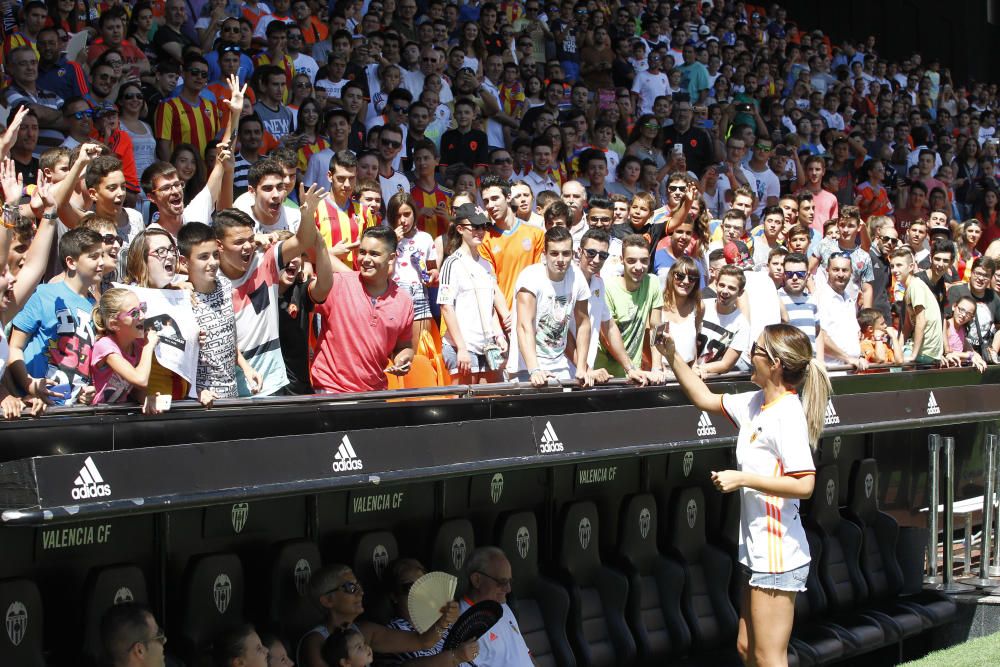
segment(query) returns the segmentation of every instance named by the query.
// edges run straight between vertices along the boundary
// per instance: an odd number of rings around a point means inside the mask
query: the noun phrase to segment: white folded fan
[[[457,578],[445,572],[437,571],[427,573],[414,582],[410,589],[407,601],[407,605],[412,623],[416,630],[421,633],[427,631],[441,616],[441,608],[448,602],[453,600],[457,584]]]

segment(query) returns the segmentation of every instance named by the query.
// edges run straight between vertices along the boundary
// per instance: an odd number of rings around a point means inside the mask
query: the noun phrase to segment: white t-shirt
[[[819,310],[821,328],[837,347],[847,355],[852,358],[860,356],[860,330],[857,320],[856,298],[850,296],[849,290],[845,290],[843,295],[839,294],[825,283],[817,281],[816,297]],[[824,362],[828,364],[841,365],[842,361],[827,354]]]
[[[640,71],[635,76],[631,90],[639,96],[639,114],[652,114],[654,101],[657,97],[670,94],[670,88],[668,76],[662,71],[657,74],[653,74],[648,71]]]
[[[379,181],[382,195],[383,205],[387,207],[391,197],[399,192],[409,193],[411,189],[411,185],[409,179],[402,173],[395,170],[391,176],[387,178],[379,174]]]
[[[234,203],[234,207],[250,216],[256,224],[255,232],[265,234],[286,230],[296,234],[302,217],[299,209],[281,205],[277,222],[272,225],[266,225],[257,219],[253,211],[254,197],[252,193],[248,192],[239,196]]]
[[[328,191],[332,188],[328,177],[329,171],[329,165],[334,153],[332,149],[326,148],[313,155],[309,158],[305,175],[303,179],[304,183],[319,185]]]
[[[780,195],[780,182],[777,176],[769,167],[765,167],[763,171],[759,172],[755,171],[747,164],[746,170],[753,175],[756,180],[756,192],[758,200],[758,204],[754,212],[758,217],[761,216],[769,197],[774,197],[776,200]]]
[[[428,261],[436,261],[436,252],[433,239],[427,232],[417,231],[413,237],[400,239],[397,246],[395,268],[393,279],[397,284],[415,284],[422,283],[420,272],[426,270]]]
[[[606,299],[606,294],[604,281],[600,275],[591,276],[589,287],[590,291],[590,297],[588,301],[588,306],[590,318],[590,335],[588,355],[587,359],[589,368],[593,367],[598,349],[601,325],[613,317]],[[576,325],[575,318],[570,319],[570,329],[574,336],[576,335]],[[570,372],[574,375],[576,370],[574,361],[569,361]]]
[[[293,62],[294,70],[295,74],[304,73],[308,75],[311,83],[315,83],[316,76],[319,68],[318,64],[314,58],[304,53],[299,53]]]
[[[481,667],[533,667],[533,662],[528,648],[521,634],[516,618],[507,604],[502,604],[503,615],[496,624],[480,637],[478,642],[479,652],[475,664]],[[460,612],[464,612],[472,605],[464,598],[460,603]]]
[[[748,335],[749,345],[743,348],[740,363],[742,368],[750,368],[749,354],[752,343],[756,341],[766,325],[781,323],[780,302],[780,297],[772,279],[766,271],[748,271],[744,273],[747,280],[745,290],[750,309],[748,320],[749,324]]]
[[[704,300],[704,311],[701,330],[698,335],[699,360],[703,363],[720,362],[730,348],[742,353],[750,348],[749,323],[738,309],[734,309],[730,314],[720,314],[717,310],[717,298]],[[746,370],[739,359],[732,370]]]
[[[437,303],[452,306],[468,351],[472,354],[482,354],[485,343],[493,334],[493,329],[490,325],[493,315],[493,299],[496,282],[491,265],[481,256],[471,257],[463,252],[450,255],[441,266]],[[454,348],[455,342],[450,329],[446,329],[444,338]]]
[[[513,322],[507,371],[510,375],[528,369],[521,355],[517,337],[517,320],[516,293],[524,290],[534,295],[536,300],[535,325],[535,345],[538,367],[565,379],[569,379],[569,361],[564,354],[571,322],[574,318],[574,309],[577,302],[589,300],[590,292],[582,273],[577,269],[570,267],[563,279],[557,283],[549,280],[545,264],[534,264],[522,270],[515,283],[515,306],[512,317]]]
[[[767,477],[793,476],[798,477],[816,474],[808,438],[808,429],[802,404],[794,393],[790,392],[765,405],[763,390],[738,394],[724,394],[721,398],[723,411],[739,429],[736,452],[739,470]],[[771,496],[744,486],[741,490],[741,516],[738,552],[740,563],[755,572],[782,573],[807,565],[810,561],[810,552],[800,516],[798,500]]]

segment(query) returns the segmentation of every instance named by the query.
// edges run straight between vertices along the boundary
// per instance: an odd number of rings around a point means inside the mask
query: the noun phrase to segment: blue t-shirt
[[[32,378],[52,378],[59,384],[69,383],[73,386],[71,394],[76,395],[78,389],[90,383],[90,372],[91,353],[95,338],[91,320],[91,312],[95,302],[92,297],[83,297],[73,291],[64,283],[41,284],[12,322],[13,327],[27,334],[29,338],[24,350],[26,369]]]

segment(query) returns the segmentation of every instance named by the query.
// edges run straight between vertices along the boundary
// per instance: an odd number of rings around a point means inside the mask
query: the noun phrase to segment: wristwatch
[[[58,213],[54,211],[50,212],[48,212],[44,213],[42,217],[45,219],[50,220],[56,220],[58,217]]]

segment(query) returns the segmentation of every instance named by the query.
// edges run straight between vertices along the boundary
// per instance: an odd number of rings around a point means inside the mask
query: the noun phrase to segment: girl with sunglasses
[[[92,322],[99,337],[93,348],[92,365],[92,377],[96,393],[93,404],[123,403],[131,399],[141,403],[144,399],[152,368],[154,350],[159,338],[155,331],[146,332],[144,318],[146,307],[134,293],[124,288],[112,288],[104,293],[92,312]]]
[[[831,387],[825,370],[815,358],[808,336],[796,327],[786,324],[767,325],[751,348],[752,381],[760,390],[738,394],[717,394],[708,387],[684,361],[670,332],[660,335],[653,342],[670,365],[686,395],[700,411],[725,414],[739,430],[736,453],[737,469],[711,472],[711,482],[721,493],[741,492],[741,509],[738,554],[743,577],[737,648],[746,664],[785,664],[794,615],[796,594],[805,590],[811,554],[799,514],[799,501],[813,495],[815,476],[813,450],[821,433]]]

